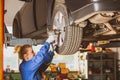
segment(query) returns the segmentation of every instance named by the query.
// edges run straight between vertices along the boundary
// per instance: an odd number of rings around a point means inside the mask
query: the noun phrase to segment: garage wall
[[[112,50],[118,53],[117,60],[119,60],[119,62],[117,62],[118,71],[120,71],[120,47],[118,48],[112,48]]]
[[[118,53],[117,59],[118,58],[120,61],[120,47],[118,48],[111,48],[113,51]]]
[[[118,58],[119,60],[120,58],[120,48],[117,48],[117,52],[119,53]]]

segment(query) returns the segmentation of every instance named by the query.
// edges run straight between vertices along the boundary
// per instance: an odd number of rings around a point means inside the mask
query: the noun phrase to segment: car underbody
[[[57,38],[55,41],[57,47],[56,50],[57,53],[60,54],[68,55],[73,54],[78,50],[80,46],[87,42],[96,42],[102,40],[106,40],[119,39],[120,37],[120,4],[119,6],[120,2],[119,0],[105,0],[107,1],[101,0],[95,0],[97,1],[91,0],[84,0],[86,1],[80,0],[35,0],[27,0],[27,2],[25,4],[21,10],[16,14],[13,24],[13,34],[15,37],[22,38],[26,38],[39,39],[46,40],[48,36],[47,32],[49,31],[47,30],[52,30],[54,31]],[[22,0],[25,1],[26,1],[26,0]],[[42,5],[41,3],[42,1]]]

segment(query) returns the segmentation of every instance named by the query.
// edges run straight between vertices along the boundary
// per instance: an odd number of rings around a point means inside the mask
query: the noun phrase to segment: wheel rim
[[[58,47],[62,46],[63,42],[64,42],[65,34],[65,29],[66,23],[65,22],[65,18],[62,12],[61,11],[57,11],[59,12],[56,12],[53,23],[53,29],[55,33],[57,38],[56,37],[55,43],[56,43]]]

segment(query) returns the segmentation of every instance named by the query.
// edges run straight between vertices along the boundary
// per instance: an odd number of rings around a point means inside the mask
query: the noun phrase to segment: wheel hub
[[[64,16],[62,12],[58,11],[55,16],[54,19],[53,25],[53,29],[55,33],[55,35],[57,36],[57,40],[56,38],[55,42],[59,48],[61,45],[62,45],[65,37],[65,20]]]

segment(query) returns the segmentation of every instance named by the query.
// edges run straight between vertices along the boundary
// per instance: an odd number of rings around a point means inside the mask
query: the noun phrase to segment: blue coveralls
[[[37,55],[34,56],[31,60],[27,61],[22,61],[22,63],[20,65],[20,70],[22,78],[22,80],[41,80],[41,76],[40,75],[41,72],[45,71],[45,69],[50,65],[48,65],[51,61],[54,55],[54,53],[50,51],[49,52],[50,45],[47,41],[46,43],[45,41],[44,46],[43,45],[39,51],[38,51]]]

